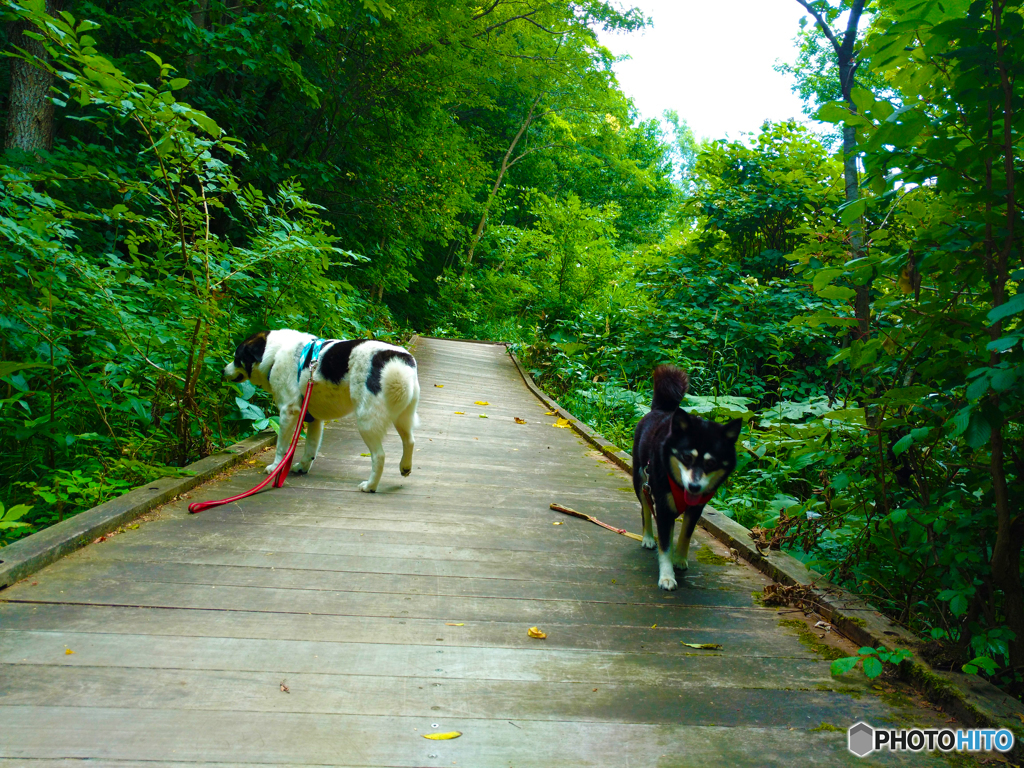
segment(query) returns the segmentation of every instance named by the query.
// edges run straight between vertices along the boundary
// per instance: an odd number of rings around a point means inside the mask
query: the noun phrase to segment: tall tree
[[[10,86],[5,148],[33,152],[52,149],[54,133],[54,106],[49,92],[54,79],[47,70],[32,63],[30,59],[18,57],[9,57]],[[34,29],[30,22],[18,20],[9,24],[8,32],[10,44],[15,48],[43,61],[48,59],[42,42],[23,33]],[[45,10],[50,15],[55,15],[66,6],[65,0],[45,0]]]
[[[859,112],[853,96],[859,63],[857,53],[858,26],[867,2],[866,0],[841,0],[834,6],[827,0],[797,0],[814,18],[816,24],[832,46],[837,60],[840,91],[849,111],[853,116]],[[863,252],[863,226],[860,214],[864,209],[856,205],[860,196],[856,152],[856,127],[848,120],[843,126],[844,185],[847,209],[851,213],[843,219],[852,220],[850,231],[850,260],[859,259]],[[855,304],[859,335],[863,340],[868,337],[870,325],[870,302],[871,280],[856,287]],[[844,12],[848,13],[845,31],[841,32],[833,29],[833,25]]]

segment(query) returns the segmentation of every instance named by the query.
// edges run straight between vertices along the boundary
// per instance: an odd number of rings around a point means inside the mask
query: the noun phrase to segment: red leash
[[[278,467],[265,479],[252,489],[225,499],[200,502],[194,502],[188,505],[189,513],[194,514],[218,506],[237,501],[257,493],[273,481],[275,489],[282,487],[289,473],[293,457],[308,408],[313,385],[314,363],[310,369],[310,374],[296,428],[288,450]]]

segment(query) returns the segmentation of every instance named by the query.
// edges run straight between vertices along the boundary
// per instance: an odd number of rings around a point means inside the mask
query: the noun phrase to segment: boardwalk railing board
[[[750,530],[708,505],[700,521],[701,527],[728,546],[763,573],[781,584],[807,586],[814,588],[819,613],[844,635],[862,646],[917,649],[921,644],[921,640],[890,621],[873,606],[824,578],[787,553],[776,551],[763,555],[754,544]],[[972,727],[1009,728],[1017,735],[1012,755],[1024,755],[1024,706],[996,687],[980,678],[933,669],[916,655],[904,663],[903,676],[930,700]],[[508,353],[529,390],[547,406],[569,422],[572,429],[605,455],[611,461],[632,476],[632,458],[567,411],[540,389],[510,348]]]

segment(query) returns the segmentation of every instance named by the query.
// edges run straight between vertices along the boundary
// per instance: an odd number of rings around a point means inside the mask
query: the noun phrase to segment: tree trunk
[[[463,269],[463,276],[467,273],[474,256],[475,249],[482,237],[487,221],[490,208],[507,171],[519,158],[511,159],[518,143],[534,119],[534,112],[542,96],[538,96],[531,106],[529,112],[512,141],[502,160],[498,175],[485,203],[481,219],[475,228],[471,239]]]
[[[1024,547],[1024,518],[1019,503],[1011,503],[1004,464],[1004,436],[1005,422],[999,411],[999,399],[997,394],[993,399],[992,413],[998,414],[999,424],[992,424],[990,469],[992,475],[997,527],[991,562],[993,582],[1004,593],[1004,609],[1008,626],[1016,635],[1009,645],[1010,665],[1019,671],[1024,669],[1024,586],[1021,579],[1021,554]],[[992,14],[996,43],[997,64],[1003,101],[1003,130],[1002,145],[998,148],[1003,155],[1006,184],[1005,239],[992,266],[992,306],[1005,304],[1010,260],[1014,247],[1017,206],[1015,195],[1014,161],[1015,149],[1013,129],[1014,111],[1013,90],[1004,57],[1005,42],[1002,36],[1002,1],[992,0]],[[1003,321],[997,321],[989,330],[992,341],[1003,334]],[[990,358],[990,365],[998,364],[998,356],[994,352]]]
[[[5,148],[33,152],[48,151],[52,149],[54,130],[53,122],[54,106],[50,96],[52,77],[48,72],[18,58],[10,58],[10,86],[9,103],[5,142]],[[44,48],[40,42],[24,35],[25,31],[36,29],[30,22],[17,22],[9,25],[8,32],[10,44],[44,60],[48,58]],[[47,14],[54,15],[65,7],[65,0],[46,0]]]
[[[209,0],[199,0],[193,4],[191,16],[192,23],[199,30],[205,29],[207,17]],[[186,56],[186,71],[189,77],[193,79],[196,70],[202,58],[202,44],[201,37],[197,35],[195,49]]]

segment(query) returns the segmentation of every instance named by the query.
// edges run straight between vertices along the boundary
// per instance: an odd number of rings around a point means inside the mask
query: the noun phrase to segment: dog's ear
[[[687,412],[679,408],[677,408],[673,415],[672,422],[672,429],[676,432],[682,432],[687,430],[690,426],[690,417]]]
[[[734,442],[737,440],[742,429],[743,423],[742,419],[738,418],[730,421],[724,425],[724,435],[730,440]]]
[[[260,332],[253,335],[239,346],[236,355],[249,376],[251,376],[253,366],[262,361],[266,346],[267,332]]]

